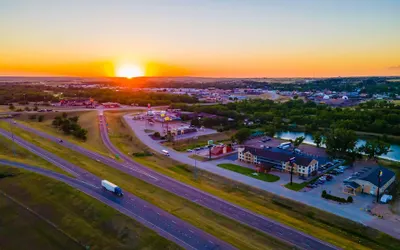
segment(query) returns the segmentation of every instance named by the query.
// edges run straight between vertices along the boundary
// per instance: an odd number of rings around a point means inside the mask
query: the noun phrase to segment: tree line
[[[26,104],[29,102],[57,102],[63,99],[69,99],[73,98],[80,99],[85,99],[92,98],[99,103],[106,102],[117,102],[123,104],[130,105],[134,103],[140,106],[145,106],[149,103],[154,106],[159,105],[168,105],[174,103],[194,103],[199,102],[197,98],[187,95],[179,95],[160,92],[133,91],[129,89],[123,89],[118,91],[111,89],[88,89],[75,87],[67,88],[60,88],[56,86],[52,87],[46,86],[38,86],[14,84],[12,85],[0,86],[0,105],[7,105],[11,103],[18,103],[22,105]]]
[[[301,130],[307,132],[315,132],[322,129],[329,129],[332,127],[336,127],[350,130],[392,135],[400,135],[400,107],[388,101],[372,101],[360,104],[359,106],[346,108],[333,108],[324,104],[317,104],[313,102],[305,102],[302,100],[293,100],[283,103],[277,103],[270,100],[260,100],[257,99],[238,102],[208,106],[200,106],[196,105],[190,106],[182,104],[173,104],[173,108],[180,108],[184,110],[198,113],[202,112],[216,115],[222,118],[232,118],[235,127],[240,128],[244,127],[257,128],[262,127],[267,133],[272,134],[278,130]],[[245,120],[252,120],[252,125],[245,125]],[[225,128],[228,129],[233,123],[227,123]]]

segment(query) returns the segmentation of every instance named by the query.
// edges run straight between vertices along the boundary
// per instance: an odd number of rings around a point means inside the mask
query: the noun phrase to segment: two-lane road
[[[212,210],[261,231],[302,249],[317,249],[321,250],[330,249],[337,249],[337,248],[316,238],[284,225],[263,216],[257,214],[209,194],[152,170],[137,163],[119,151],[111,142],[108,136],[106,123],[103,116],[99,116],[101,134],[103,141],[112,153],[117,154],[124,160],[124,163],[119,162],[66,141],[60,144],[66,147],[85,155],[93,159],[98,160],[110,166],[175,194]],[[45,138],[57,141],[57,138],[32,128],[31,128],[18,123],[14,125],[23,129],[41,136]]]
[[[22,168],[42,174],[66,183],[99,200],[149,227],[162,236],[170,240],[187,249],[235,249],[232,246],[172,215],[150,203],[139,198],[125,191],[123,197],[117,197],[109,192],[103,190],[100,186],[101,179],[96,176],[65,160],[41,148],[14,135],[14,142],[77,177],[77,178],[70,177],[44,169],[36,168],[32,166],[0,160],[0,164]],[[12,134],[0,128],[0,135],[12,140]]]

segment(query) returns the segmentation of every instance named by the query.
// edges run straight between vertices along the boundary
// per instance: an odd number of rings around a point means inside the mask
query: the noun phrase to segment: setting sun
[[[132,78],[137,77],[144,76],[144,72],[140,67],[136,65],[132,65],[126,64],[127,65],[122,65],[117,68],[116,72],[116,76],[119,77],[124,77],[129,79]]]

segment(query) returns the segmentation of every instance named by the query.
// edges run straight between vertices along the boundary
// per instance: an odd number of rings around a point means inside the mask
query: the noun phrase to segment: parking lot
[[[156,131],[160,133],[161,135],[166,134],[167,130],[171,131],[175,129],[181,127],[187,126],[191,125],[188,123],[177,121],[173,121],[166,123],[162,124],[164,123],[158,122],[150,123],[145,120],[143,120],[137,119],[139,120],[135,120],[135,122],[138,126],[142,127],[146,130]],[[196,132],[185,134],[175,136],[175,140],[181,140],[200,136],[212,134],[217,133],[217,131],[212,129],[204,128],[202,128],[197,130],[197,132]],[[134,115],[133,116],[129,116],[128,120],[129,119],[133,119]]]
[[[313,188],[305,188],[304,191],[310,194],[314,195],[321,196],[323,190],[327,190],[327,193],[338,197],[346,198],[350,195],[343,192],[343,181],[353,175],[357,172],[361,171],[365,166],[360,165],[356,166],[347,168],[344,172],[336,175],[332,175],[333,177],[331,181],[327,180]],[[354,202],[348,205],[356,206],[358,208],[363,208],[371,204],[375,197],[367,194],[357,193],[356,196],[353,196]]]

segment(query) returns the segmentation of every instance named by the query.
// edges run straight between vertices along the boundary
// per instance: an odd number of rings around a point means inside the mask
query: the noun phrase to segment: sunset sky
[[[200,76],[223,77],[302,77],[376,75],[400,75],[400,0],[205,0],[114,0],[36,0],[0,0],[0,75],[19,75],[114,76],[121,66],[132,65],[141,69],[148,76]]]

